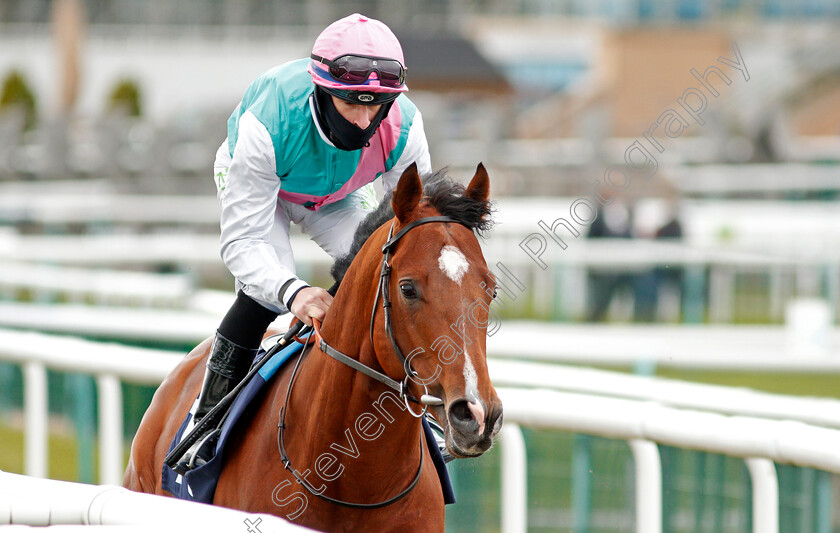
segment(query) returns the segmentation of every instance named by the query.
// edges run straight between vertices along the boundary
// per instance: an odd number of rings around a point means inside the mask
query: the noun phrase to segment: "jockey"
[[[216,154],[214,173],[221,206],[221,257],[236,280],[237,298],[222,321],[214,337],[201,390],[193,418],[197,422],[240,382],[250,367],[267,327],[279,315],[289,311],[309,326],[313,319],[323,320],[333,298],[324,288],[314,287],[297,276],[289,236],[290,223],[294,223],[334,259],[348,253],[356,227],[377,204],[371,183],[380,175],[385,193],[392,191],[403,171],[415,161],[421,173],[431,172],[430,157],[420,112],[404,94],[406,69],[401,44],[384,23],[355,13],[328,26],[315,41],[310,57],[281,64],[256,78],[227,122],[227,137]],[[182,464],[192,461],[192,467],[202,465],[213,451],[202,446],[203,438],[185,454]]]

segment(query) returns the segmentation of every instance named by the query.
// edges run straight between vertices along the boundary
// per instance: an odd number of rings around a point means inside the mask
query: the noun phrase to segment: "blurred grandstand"
[[[752,77],[749,83],[734,83],[707,107],[704,126],[693,125],[678,139],[669,140],[658,177],[635,195],[668,194],[673,187],[680,194],[722,197],[805,197],[833,195],[838,187],[829,163],[840,159],[840,141],[836,139],[840,93],[837,25],[840,10],[835,3],[815,0],[702,2],[698,0],[602,2],[548,1],[367,2],[204,0],[184,2],[108,0],[63,2],[8,0],[0,7],[0,78],[19,71],[35,96],[36,124],[24,132],[21,112],[5,111],[0,119],[0,180],[122,176],[125,187],[151,191],[212,192],[204,176],[211,157],[224,135],[224,123],[251,77],[272,65],[305,55],[319,28],[351,9],[387,20],[404,40],[412,94],[426,114],[434,165],[465,169],[481,159],[495,170],[497,190],[507,195],[580,195],[601,166],[620,160],[629,140],[640,136],[689,87],[697,84],[688,71],[714,64],[719,56],[731,57],[731,43],[738,42]],[[84,20],[74,45],[78,68],[77,95],[69,100],[55,29],[63,26],[58,15]],[[108,104],[115,86],[124,79],[136,84],[141,106],[134,114]],[[746,163],[776,163],[766,179],[751,172]],[[715,163],[714,178],[697,180],[697,167]],[[78,13],[57,7],[69,3],[79,6]],[[805,170],[791,163],[820,164]]]

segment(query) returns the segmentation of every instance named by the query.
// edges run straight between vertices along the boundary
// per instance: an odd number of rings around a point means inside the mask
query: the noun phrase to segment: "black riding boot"
[[[245,348],[229,340],[217,332],[212,344],[203,384],[194,416],[196,424],[221,401],[229,392],[235,388],[247,373],[258,350]],[[208,461],[212,457],[218,435],[218,431],[213,430],[202,436],[185,454],[180,464],[190,469],[200,466]]]

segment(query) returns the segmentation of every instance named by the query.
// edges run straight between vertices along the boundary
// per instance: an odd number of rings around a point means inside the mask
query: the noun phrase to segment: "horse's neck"
[[[346,473],[327,486],[353,482],[350,478],[384,469],[383,474],[402,480],[416,470],[419,457],[421,427],[419,421],[408,414],[402,400],[388,387],[332,358],[316,347],[303,363],[295,383],[288,413],[289,436],[299,443],[291,454],[301,457],[303,468],[317,468],[317,462],[325,453],[332,454],[346,469]],[[324,325],[323,333],[325,341],[338,350],[378,371],[382,371],[368,339],[372,302],[359,302],[356,295],[349,299],[346,294],[336,298]],[[355,286],[357,291],[363,291],[364,287]]]

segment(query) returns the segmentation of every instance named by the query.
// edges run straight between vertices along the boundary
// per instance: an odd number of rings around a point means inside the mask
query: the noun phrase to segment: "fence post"
[[[661,462],[657,443],[645,440],[634,439],[629,441],[634,458],[636,473],[636,532],[641,533],[662,533],[662,479]]]
[[[752,457],[745,460],[749,471],[752,483],[753,503],[753,532],[758,533],[778,533],[779,529],[778,498],[778,480],[775,465],[770,459]]]
[[[47,477],[48,466],[48,393],[47,374],[45,366],[40,361],[28,361],[23,368],[24,379],[25,441],[25,473],[30,476],[42,478]]]
[[[99,433],[100,455],[100,484],[121,485],[124,471],[122,441],[123,436],[122,403],[121,385],[119,379],[110,373],[97,376],[97,383],[99,395]]]
[[[501,490],[502,508],[501,513],[502,525],[501,529],[502,533],[527,533],[527,459],[525,443],[520,427],[514,423],[507,423],[502,426],[501,435],[502,463],[501,470]]]

